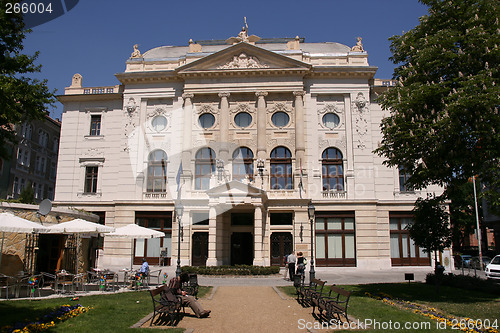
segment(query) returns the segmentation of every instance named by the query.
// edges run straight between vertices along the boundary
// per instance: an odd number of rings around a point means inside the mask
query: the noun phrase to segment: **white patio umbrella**
[[[27,220],[9,213],[4,212],[0,214],[0,231],[2,231],[2,240],[0,254],[0,264],[1,266],[4,241],[5,236],[5,232],[22,233],[35,233],[43,231],[47,229],[46,227],[38,223]]]
[[[134,252],[133,240],[137,239],[160,238],[165,236],[165,233],[151,229],[140,226],[136,224],[129,224],[125,226],[118,228],[113,232],[105,234],[106,237],[115,237],[128,238],[132,239],[131,254],[131,270],[133,265]]]
[[[78,238],[77,241],[77,258],[79,254],[80,238],[80,234],[85,233],[105,233],[114,232],[115,228],[96,223],[91,222],[81,219],[75,219],[70,221],[57,224],[49,227],[41,233],[56,234],[76,234]],[[79,266],[77,260],[77,275],[79,272]]]
[[[48,227],[47,230],[43,231],[45,233],[62,233],[66,234],[93,233],[103,233],[114,232],[115,228],[91,222],[81,219],[75,219],[70,221],[61,223]]]

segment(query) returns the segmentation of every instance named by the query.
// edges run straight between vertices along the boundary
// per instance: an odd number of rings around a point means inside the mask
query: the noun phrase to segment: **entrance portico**
[[[206,191],[209,197],[209,226],[207,266],[225,265],[245,262],[248,263],[250,257],[254,257],[249,264],[258,265],[265,265],[263,250],[265,222],[265,207],[267,200],[267,195],[264,191],[250,185],[237,181],[231,181]],[[250,234],[253,239],[253,245],[248,241]],[[249,255],[249,251],[254,253]]]

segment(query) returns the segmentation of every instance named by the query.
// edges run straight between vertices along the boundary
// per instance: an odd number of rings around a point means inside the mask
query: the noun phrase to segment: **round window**
[[[205,113],[199,116],[199,123],[202,128],[206,129],[210,128],[214,125],[215,121],[215,117],[211,114],[209,113]]]
[[[327,113],[323,116],[322,121],[324,126],[330,129],[332,129],[338,126],[340,122],[340,119],[336,114],[332,113]]]
[[[247,127],[251,124],[252,120],[252,116],[249,113],[245,112],[241,112],[237,114],[234,119],[236,125],[243,128]]]
[[[289,117],[287,113],[280,111],[276,112],[272,115],[272,123],[277,127],[282,127],[286,126],[289,122]]]
[[[159,132],[164,130],[166,128],[167,124],[167,119],[163,116],[155,116],[152,121],[152,125],[155,131]]]

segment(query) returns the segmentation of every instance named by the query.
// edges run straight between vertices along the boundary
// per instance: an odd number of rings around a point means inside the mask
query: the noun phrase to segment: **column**
[[[229,133],[229,122],[230,118],[229,109],[229,103],[228,98],[231,94],[228,92],[222,92],[217,95],[221,98],[220,105],[220,137],[221,145],[219,158],[225,161],[225,165],[229,159],[228,153]]]
[[[264,91],[260,91],[255,93],[258,98],[257,105],[257,158],[266,159],[266,142],[267,138],[266,131],[266,116],[267,118],[266,109],[266,105],[265,98],[269,93]]]
[[[190,170],[191,157],[192,141],[192,132],[193,112],[192,99],[195,95],[191,93],[185,93],[181,96],[184,100],[183,115],[184,120],[183,129],[183,150],[182,157],[183,169],[183,173]]]
[[[297,170],[300,166],[300,162],[303,160],[305,149],[305,145],[304,122],[304,114],[303,97],[305,93],[304,91],[294,91],[293,93],[295,97],[295,153],[297,162],[296,166]]]
[[[347,196],[348,199],[355,199],[355,190],[354,167],[354,149],[353,142],[354,138],[353,127],[353,118],[351,104],[351,98],[350,94],[345,94],[344,98],[346,133],[347,142],[346,147],[346,154],[345,158],[347,159],[346,163],[345,172],[345,177]]]
[[[254,221],[254,256],[253,265],[261,266],[265,266],[263,255],[263,250],[264,246],[263,241],[264,240],[263,235],[263,204],[255,204]]]
[[[209,210],[209,225],[208,248],[208,256],[206,264],[208,266],[217,266],[217,259],[216,255],[217,245],[217,213],[215,204],[211,204]]]

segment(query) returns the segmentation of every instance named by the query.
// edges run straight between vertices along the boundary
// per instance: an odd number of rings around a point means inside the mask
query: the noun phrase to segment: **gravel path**
[[[292,298],[283,295],[284,299],[270,286],[219,286],[212,299],[199,299],[203,307],[212,311],[209,318],[197,319],[190,308],[186,308],[186,314],[177,326],[188,329],[193,329],[193,333],[234,332],[242,333],[251,332],[287,332],[308,332],[303,329],[299,329],[299,318],[309,322],[315,322],[312,313],[312,308],[303,308]],[[144,326],[150,326],[148,321]]]

